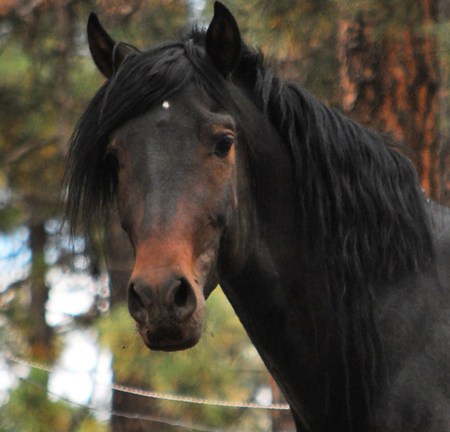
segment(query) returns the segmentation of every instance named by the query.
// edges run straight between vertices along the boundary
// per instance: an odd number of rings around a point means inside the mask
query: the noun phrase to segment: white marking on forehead
[[[162,103],[162,107],[165,109],[169,109],[170,108],[170,104],[169,101],[165,101]]]

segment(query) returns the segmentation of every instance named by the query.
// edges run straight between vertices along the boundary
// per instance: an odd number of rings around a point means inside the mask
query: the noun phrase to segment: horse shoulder
[[[380,316],[380,325],[383,333],[384,357],[386,361],[387,375],[378,397],[376,426],[373,430],[387,432],[401,431],[416,432],[450,432],[450,304],[449,287],[443,287],[434,272],[413,275],[401,281],[392,289],[382,305],[382,312]]]

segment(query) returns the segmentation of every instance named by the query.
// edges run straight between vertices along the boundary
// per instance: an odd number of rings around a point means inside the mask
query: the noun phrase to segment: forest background
[[[228,430],[277,431],[293,429],[288,412],[164,401],[122,392],[114,383],[162,393],[265,404],[282,399],[219,288],[209,300],[206,333],[198,347],[186,352],[170,354],[149,353],[138,339],[124,305],[124,290],[119,288],[127,276],[127,250],[113,220],[105,236],[112,252],[107,258],[113,270],[109,278],[97,244],[81,237],[70,243],[67,226],[61,224],[62,195],[61,186],[67,142],[77,120],[103,79],[90,60],[85,31],[88,14],[94,10],[114,37],[143,48],[174,37],[192,20],[206,24],[212,13],[212,2],[199,0],[0,0],[0,432],[129,431]],[[322,100],[368,126],[391,133],[409,148],[408,155],[415,163],[425,192],[435,200],[450,206],[450,0],[226,0],[238,20],[246,42],[260,47],[281,76],[300,83]]]

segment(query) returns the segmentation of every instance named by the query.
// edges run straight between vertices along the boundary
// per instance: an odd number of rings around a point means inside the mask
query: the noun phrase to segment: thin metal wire
[[[291,408],[286,404],[275,404],[263,405],[256,403],[237,401],[229,401],[209,399],[190,396],[186,396],[160,393],[113,383],[111,384],[107,384],[96,382],[96,384],[106,385],[115,390],[121,392],[159,400],[194,404],[230,408],[256,409],[271,410],[288,410]],[[54,369],[36,362],[29,361],[7,353],[0,352],[0,357],[2,357],[6,360],[35,369],[45,371],[51,373],[55,373]]]

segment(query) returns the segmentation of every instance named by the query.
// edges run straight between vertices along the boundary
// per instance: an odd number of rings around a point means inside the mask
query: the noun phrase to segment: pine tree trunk
[[[440,132],[440,109],[439,90],[440,80],[435,38],[427,32],[427,26],[437,22],[437,0],[418,0],[416,10],[411,12],[411,16],[387,26],[380,36],[378,24],[366,21],[362,15],[352,22],[341,22],[339,35],[340,41],[340,81],[342,93],[342,107],[345,112],[357,120],[373,128],[391,133],[402,143],[408,146],[412,151],[407,154],[414,161],[422,186],[429,196],[436,200],[440,200],[443,175],[440,160],[441,141]]]
[[[57,91],[55,93],[55,102],[59,108],[57,121],[58,125],[57,133],[60,139],[61,145],[61,150],[64,151],[66,142],[71,133],[73,126],[73,122],[70,116],[73,98],[70,80],[70,71],[71,67],[69,61],[75,50],[74,41],[74,22],[75,24],[74,2],[70,0],[66,1],[58,1],[54,3],[56,22],[56,33],[58,41],[55,59],[55,79],[54,84]]]
[[[133,252],[130,243],[126,234],[121,227],[117,211],[112,205],[108,212],[108,219],[105,225],[104,244],[106,262],[110,283],[110,305],[113,307],[125,301],[127,297],[127,288],[131,273],[134,261],[133,256]]]
[[[442,82],[440,94],[441,106],[442,146],[440,161],[441,163],[442,180],[441,195],[441,203],[450,207],[450,90],[450,62],[448,56],[441,55],[441,69],[442,73],[441,76]],[[450,22],[450,0],[441,0],[439,4],[439,21],[443,23],[446,22]],[[440,52],[446,54],[443,49]]]
[[[43,221],[31,225],[30,230],[29,245],[31,250],[32,256],[31,264],[30,303],[28,314],[28,326],[27,333],[28,341],[31,353],[33,359],[47,363],[54,359],[54,355],[52,343],[53,333],[51,327],[47,324],[45,316],[46,304],[48,297],[48,288],[45,281],[47,268],[45,260],[45,248],[47,237]]]
[[[272,432],[295,432],[295,426],[291,411],[279,410],[274,410],[271,412],[272,418]],[[278,386],[273,378],[271,376],[270,380],[270,384],[272,392],[272,403],[277,404],[282,404],[286,403],[286,401]]]

